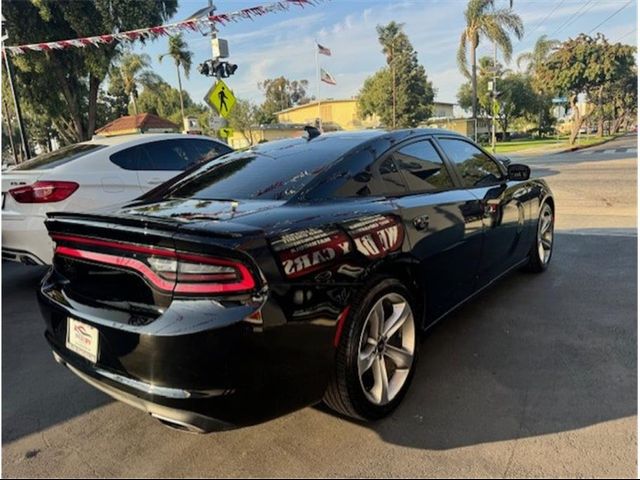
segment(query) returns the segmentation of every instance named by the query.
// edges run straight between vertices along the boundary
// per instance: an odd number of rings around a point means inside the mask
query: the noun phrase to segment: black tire
[[[371,281],[367,287],[363,288],[354,302],[346,319],[336,353],[336,363],[333,375],[323,399],[324,403],[333,410],[343,415],[360,420],[376,420],[387,416],[400,404],[410,385],[417,363],[419,340],[418,319],[419,311],[411,292],[397,279],[389,277],[377,277]],[[403,385],[390,401],[383,405],[374,404],[366,395],[358,371],[358,358],[368,315],[379,300],[389,296],[403,296],[412,313],[410,321],[413,325],[414,339],[413,357]],[[405,336],[404,325],[401,336]],[[396,342],[398,337],[391,336]],[[380,358],[385,359],[380,352]]]
[[[523,268],[526,271],[534,273],[540,273],[546,271],[550,263],[553,252],[553,239],[555,216],[553,208],[549,202],[545,202],[541,207],[536,226],[536,232],[535,237],[528,255],[528,261]],[[542,259],[542,255],[540,251],[541,231],[545,217],[547,214],[551,215],[549,231],[550,235],[547,235],[547,242],[550,242],[550,246],[548,252],[548,257]]]

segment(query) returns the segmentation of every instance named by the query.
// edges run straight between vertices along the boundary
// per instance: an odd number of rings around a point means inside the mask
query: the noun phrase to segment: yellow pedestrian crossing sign
[[[235,105],[236,99],[233,93],[229,88],[222,80],[218,80],[214,86],[206,93],[204,100],[209,106],[216,109],[222,117],[227,118],[233,107]]]
[[[232,136],[234,132],[234,130],[233,129],[229,127],[224,127],[226,128],[221,128],[218,132],[220,138],[228,138]]]

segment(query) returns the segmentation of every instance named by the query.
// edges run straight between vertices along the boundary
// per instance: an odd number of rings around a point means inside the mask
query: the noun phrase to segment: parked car
[[[120,208],[93,214],[64,212],[50,214],[46,224],[56,246],[53,268],[44,279],[39,294],[48,339],[56,359],[88,383],[174,427],[200,432],[255,423],[322,401],[335,410],[350,417],[371,421],[392,413],[406,393],[415,370],[419,335],[468,299],[518,266],[539,273],[548,267],[553,249],[554,200],[545,180],[529,179],[530,168],[516,164],[504,165],[463,136],[444,130],[419,130],[346,132],[271,142],[218,158]]]
[[[2,173],[2,258],[33,265],[50,264],[53,253],[53,245],[43,225],[47,212],[72,210],[82,211],[130,201],[201,161],[206,161],[232,150],[227,145],[207,137],[181,134],[140,134],[102,138],[97,137],[90,141],[71,145],[52,152],[40,155]]]

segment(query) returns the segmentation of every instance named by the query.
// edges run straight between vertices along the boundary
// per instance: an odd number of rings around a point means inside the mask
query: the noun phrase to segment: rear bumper
[[[232,427],[230,424],[202,415],[189,411],[170,407],[150,401],[135,395],[128,393],[124,390],[128,382],[122,377],[119,388],[107,383],[108,379],[117,383],[113,376],[104,371],[100,380],[100,372],[96,372],[96,376],[92,376],[66,362],[59,354],[54,351],[54,359],[60,364],[66,367],[87,383],[109,395],[113,398],[145,412],[171,427],[195,433],[205,433],[226,430]],[[190,392],[178,389],[173,395],[189,395]],[[154,385],[146,384],[148,392],[153,391]]]
[[[4,260],[22,263],[26,265],[46,265],[47,263],[33,253],[27,251],[15,249],[8,248],[2,247],[2,259]]]
[[[2,218],[2,247],[3,259],[30,264],[47,265],[51,264],[53,255],[53,243],[50,238],[44,224],[44,217],[29,215],[26,216],[3,213]]]
[[[195,432],[206,432],[260,423],[318,402],[324,393],[333,364],[332,327],[325,325],[281,325],[271,329],[246,318],[262,304],[227,301],[221,302],[210,299],[199,301],[174,301],[160,317],[146,324],[136,324],[140,317],[125,319],[107,316],[105,309],[80,305],[52,282],[51,273],[44,278],[38,297],[46,325],[45,336],[58,362],[66,366],[82,379],[113,397],[146,412],[172,426]],[[98,361],[94,364],[66,347],[67,320],[70,316],[98,329],[99,333]]]

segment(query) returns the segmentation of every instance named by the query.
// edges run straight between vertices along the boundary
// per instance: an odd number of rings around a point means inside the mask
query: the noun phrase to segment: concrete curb
[[[603,140],[602,141],[587,145],[580,145],[571,147],[554,153],[555,154],[569,153],[588,148],[590,148],[602,145],[614,140],[623,136],[624,135],[616,135],[611,138]]]

